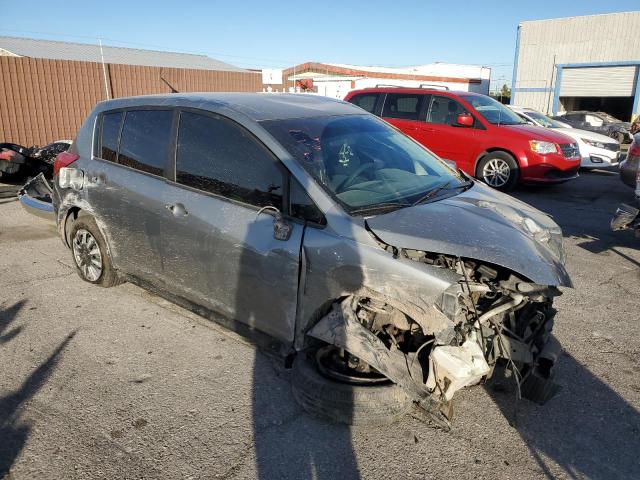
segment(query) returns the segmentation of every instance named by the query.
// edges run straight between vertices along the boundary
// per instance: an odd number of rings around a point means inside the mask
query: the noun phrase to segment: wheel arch
[[[491,153],[498,152],[502,152],[507,154],[511,156],[517,164],[519,168],[522,168],[522,163],[518,155],[509,149],[502,147],[491,147],[486,149],[478,155],[474,163],[474,176],[477,177],[478,175],[478,166],[482,159],[487,155]]]

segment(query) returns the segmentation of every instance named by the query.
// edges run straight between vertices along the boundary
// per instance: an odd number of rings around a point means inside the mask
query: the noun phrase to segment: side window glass
[[[362,108],[370,113],[374,113],[376,102],[379,94],[360,94],[362,95],[357,95],[350,100],[350,102]]]
[[[171,134],[173,111],[167,110],[132,110],[126,112],[121,137],[118,163],[141,171],[163,176],[169,147],[171,143]]]
[[[290,193],[291,213],[293,217],[321,225],[326,225],[326,220],[323,214],[315,204],[304,189],[297,180],[292,177],[290,185]]]
[[[418,94],[395,94],[387,94],[382,116],[389,118],[394,118],[406,120],[418,120],[422,101],[424,95]]]
[[[467,113],[467,111],[462,105],[452,98],[434,95],[432,99],[427,112],[426,121],[430,123],[449,125],[456,125],[458,115],[462,113]]]
[[[98,154],[99,157],[107,161],[116,162],[117,158],[118,142],[123,115],[123,112],[116,112],[102,115],[100,145],[100,151]]]
[[[282,209],[283,175],[270,154],[244,129],[230,121],[222,118],[182,111],[179,122],[176,159],[176,179],[178,183],[259,207],[272,206]]]

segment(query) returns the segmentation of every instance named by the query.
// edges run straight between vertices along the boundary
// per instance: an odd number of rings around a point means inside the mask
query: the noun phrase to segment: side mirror
[[[459,126],[468,127],[472,127],[474,123],[474,120],[472,116],[468,114],[464,113],[457,115],[457,123]]]
[[[273,235],[276,240],[287,241],[290,237],[292,228],[290,224],[285,220],[280,210],[275,207],[271,206],[266,206],[261,208],[258,212],[257,217],[266,210],[270,210],[274,212],[274,216],[273,227],[274,232]]]

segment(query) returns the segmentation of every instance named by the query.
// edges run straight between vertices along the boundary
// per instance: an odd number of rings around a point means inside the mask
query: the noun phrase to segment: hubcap
[[[495,158],[488,161],[484,167],[482,172],[483,180],[489,185],[493,187],[500,187],[505,185],[508,181],[511,175],[510,167],[506,161],[498,158]]]
[[[95,239],[90,232],[84,229],[79,229],[76,233],[72,244],[74,257],[76,264],[86,279],[93,282],[98,280],[102,272],[103,266],[101,253],[98,245]]]
[[[317,366],[321,374],[327,377],[340,382],[358,385],[377,385],[389,383],[387,378],[361,360],[345,351],[332,346],[327,346],[319,349],[316,355]]]

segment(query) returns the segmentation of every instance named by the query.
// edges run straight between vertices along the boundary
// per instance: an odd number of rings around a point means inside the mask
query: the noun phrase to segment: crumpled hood
[[[472,188],[458,195],[443,200],[402,209],[367,219],[368,226],[382,241],[398,248],[412,249],[463,257],[488,262],[505,267],[539,284],[572,287],[572,282],[564,266],[564,255],[561,230],[547,215],[516,199],[476,182]]]

